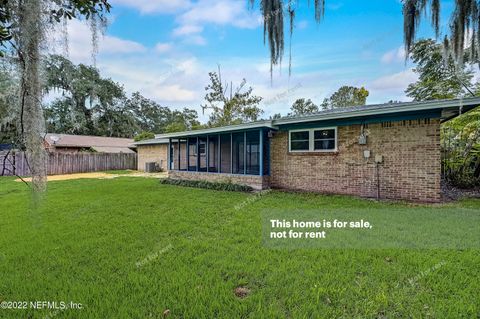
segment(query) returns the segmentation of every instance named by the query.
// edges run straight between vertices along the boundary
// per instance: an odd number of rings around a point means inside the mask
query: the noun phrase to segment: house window
[[[310,133],[309,129],[304,131],[290,131],[290,151],[309,151],[309,137]]]
[[[335,150],[336,148],[336,130],[334,129],[324,129],[320,130],[316,130],[312,133],[314,133],[314,150],[316,151]]]
[[[316,129],[298,130],[294,130],[289,132],[289,148],[290,152],[333,152],[337,150],[337,127],[331,128],[322,128]]]

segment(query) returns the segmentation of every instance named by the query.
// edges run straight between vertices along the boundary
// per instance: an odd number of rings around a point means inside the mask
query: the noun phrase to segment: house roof
[[[130,148],[126,147],[113,147],[95,146],[90,147],[95,151],[101,153],[135,153],[135,151]]]
[[[368,118],[383,121],[394,120],[393,115],[405,119],[407,115],[422,116],[425,118],[439,118],[443,121],[446,121],[472,109],[480,105],[480,97],[443,100],[437,100],[418,102],[389,103],[350,107],[332,109],[301,116],[287,116],[279,119],[259,121],[242,124],[197,130],[157,135],[155,139],[135,143],[136,145],[153,144],[157,144],[159,140],[174,138],[231,132],[259,128],[279,129],[283,127],[308,123],[347,123],[346,121],[353,119],[360,121]]]
[[[167,144],[169,143],[169,139],[167,138],[155,138],[153,139],[143,140],[136,142],[134,142],[134,145],[148,145],[163,144]]]
[[[480,98],[476,97],[474,98],[453,99],[416,102],[389,103],[332,109],[306,115],[302,116],[295,116],[283,117],[274,121],[274,125],[284,125],[286,124],[340,119],[354,117],[382,115],[411,112],[419,112],[435,110],[441,111],[441,118],[445,120],[458,115],[462,112],[466,112],[480,105]]]
[[[50,145],[57,147],[71,147],[90,148],[99,149],[96,151],[107,152],[117,152],[121,151],[125,152],[129,152],[130,148],[134,148],[133,139],[123,138],[106,137],[96,136],[75,135],[65,134],[59,134],[47,133],[45,136],[45,141]]]
[[[157,135],[157,138],[149,140],[141,141],[133,144],[137,145],[162,144],[158,141],[165,141],[165,144],[169,142],[168,138],[173,138],[204,135],[221,133],[239,131],[258,128],[275,128],[272,124],[272,120],[262,120],[264,121],[259,121],[241,124],[219,127],[203,129],[188,131],[179,132],[164,134]]]

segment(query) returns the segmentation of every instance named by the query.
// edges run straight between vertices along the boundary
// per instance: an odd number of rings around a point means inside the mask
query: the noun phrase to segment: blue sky
[[[411,65],[404,60],[402,6],[400,0],[326,0],[325,18],[318,25],[313,18],[313,9],[306,0],[299,0],[294,3],[297,8],[294,33],[292,41],[292,75],[288,77],[288,39],[282,67],[274,70],[273,81],[270,81],[268,47],[263,44],[263,27],[257,2],[252,10],[244,0],[112,0],[113,8],[109,17],[109,25],[99,42],[99,52],[96,59],[98,67],[103,74],[123,84],[127,92],[139,91],[145,96],[155,100],[163,105],[178,108],[187,107],[197,109],[203,122],[208,118],[208,114],[202,115],[200,105],[205,94],[204,88],[208,83],[208,72],[217,70],[217,64],[221,65],[223,79],[239,84],[244,77],[257,95],[264,97],[261,107],[265,110],[264,118],[276,112],[286,114],[294,100],[301,97],[310,98],[318,104],[342,85],[365,86],[370,92],[368,104],[397,100],[409,100],[403,93],[406,86],[416,78]],[[92,64],[89,27],[82,22],[74,21],[69,24],[69,57],[76,62]],[[444,29],[453,6],[451,1],[441,1]],[[420,35],[426,37],[434,35],[427,22],[421,25]]]

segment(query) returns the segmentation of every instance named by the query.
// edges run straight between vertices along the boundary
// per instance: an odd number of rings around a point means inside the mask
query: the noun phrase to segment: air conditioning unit
[[[157,170],[157,164],[154,162],[146,162],[145,165],[145,172],[150,173],[156,172]]]

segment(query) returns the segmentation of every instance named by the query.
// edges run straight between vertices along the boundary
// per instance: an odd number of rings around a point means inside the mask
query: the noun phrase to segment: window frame
[[[338,131],[336,126],[334,127],[321,127],[305,129],[301,129],[289,130],[288,139],[288,149],[290,153],[331,153],[338,152]],[[334,137],[335,147],[334,149],[320,150],[315,150],[315,145],[314,147],[315,142],[314,133],[316,131],[320,131],[323,130],[334,130]],[[291,150],[291,144],[292,140],[291,135],[292,132],[306,132],[307,130],[309,133],[309,150]]]

